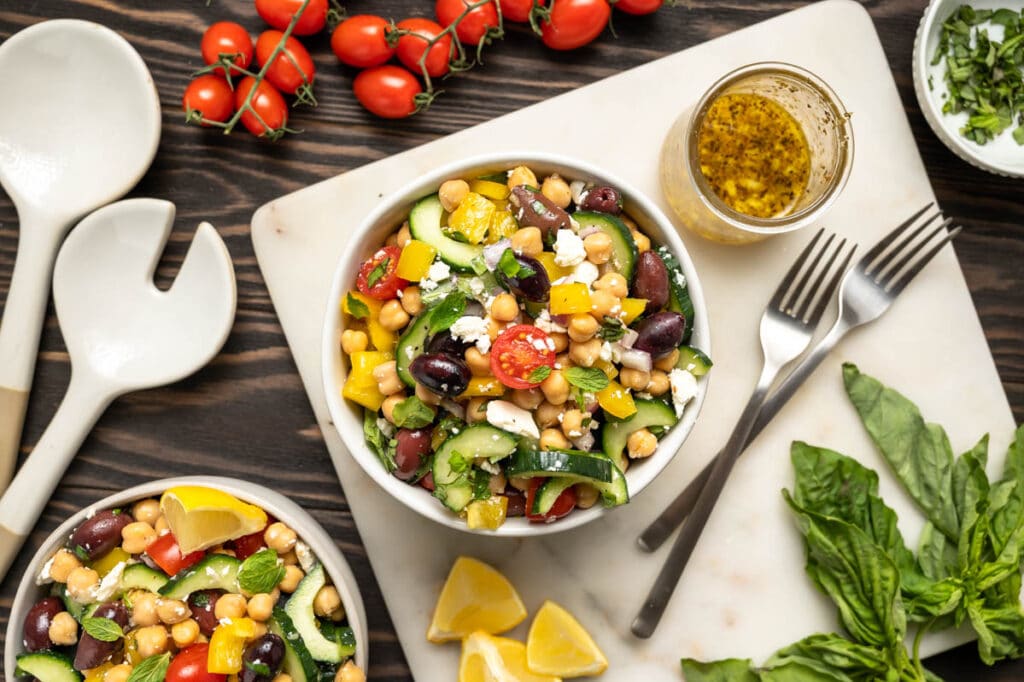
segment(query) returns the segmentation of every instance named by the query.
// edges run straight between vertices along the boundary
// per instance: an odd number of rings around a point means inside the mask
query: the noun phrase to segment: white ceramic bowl
[[[1011,135],[1013,126],[995,139],[984,145],[979,145],[963,137],[959,131],[967,119],[967,114],[948,115],[942,114],[943,96],[947,91],[944,80],[945,64],[931,65],[940,38],[943,22],[956,8],[965,3],[961,0],[933,0],[926,9],[918,29],[913,52],[913,74],[915,90],[919,105],[932,130],[946,146],[962,159],[978,168],[999,175],[1024,178],[1024,146],[1016,144]],[[1003,7],[1019,11],[1024,5],[1023,0],[976,0],[968,4],[977,9],[997,9]],[[1001,40],[1001,27],[989,27],[991,38]]]
[[[624,197],[626,211],[656,244],[664,244],[678,257],[686,277],[696,312],[691,344],[707,353],[710,349],[710,338],[707,311],[700,282],[690,257],[672,224],[656,205],[626,181],[592,165],[563,156],[534,152],[521,152],[478,156],[441,166],[417,179],[383,200],[356,230],[350,242],[355,247],[343,255],[336,270],[327,309],[322,342],[324,382],[330,414],[348,449],[367,474],[394,498],[416,512],[443,525],[460,530],[498,536],[532,536],[564,531],[583,525],[607,512],[600,504],[586,510],[577,509],[563,519],[551,524],[531,523],[524,518],[509,518],[497,531],[474,531],[423,488],[410,485],[387,473],[365,443],[363,436],[363,408],[342,398],[342,388],[348,372],[340,350],[340,338],[343,326],[340,301],[353,288],[360,264],[382,244],[387,236],[400,226],[417,200],[436,191],[444,180],[503,172],[523,163],[542,176],[555,172],[570,180],[586,180],[617,188]],[[682,419],[664,438],[653,456],[630,467],[626,474],[630,495],[635,496],[648,486],[673,458],[694,425],[705,397],[708,381],[706,377],[700,381],[698,394],[687,407]]]
[[[332,539],[310,514],[282,494],[256,484],[232,478],[205,476],[191,476],[154,480],[125,490],[100,500],[75,514],[57,528],[43,543],[32,559],[19,585],[10,613],[4,653],[4,672],[7,680],[13,680],[17,655],[23,652],[23,623],[28,611],[38,600],[47,595],[49,586],[37,587],[35,580],[43,565],[65,542],[75,528],[95,512],[126,505],[143,498],[158,496],[170,487],[182,485],[201,485],[221,490],[260,507],[295,530],[300,538],[307,543],[323,565],[338,591],[357,642],[355,660],[362,670],[367,671],[369,634],[363,602],[353,573]]]

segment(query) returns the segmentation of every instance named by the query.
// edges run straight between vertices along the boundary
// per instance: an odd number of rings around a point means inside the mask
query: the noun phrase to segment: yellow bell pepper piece
[[[396,273],[398,277],[413,282],[423,279],[426,275],[436,255],[436,248],[416,239],[411,239],[402,250],[397,266]]]
[[[481,179],[476,179],[469,182],[470,191],[476,193],[493,200],[503,200],[507,198],[510,192],[507,184]]]
[[[550,308],[551,314],[589,313],[592,308],[591,298],[587,285],[582,283],[570,283],[566,284],[555,285],[550,288]]]
[[[495,397],[502,396],[505,391],[505,386],[494,377],[474,377],[470,379],[467,389],[458,397],[463,398],[484,396]]]
[[[94,668],[83,671],[84,675],[84,682],[102,682],[107,671],[115,665],[111,662],[106,662]]]
[[[558,265],[555,261],[555,254],[551,252],[545,251],[534,257],[543,265],[548,275],[549,280],[553,282],[572,273],[574,269]]]
[[[251,618],[242,618],[226,619],[214,630],[210,640],[207,662],[207,671],[216,674],[233,674],[241,671],[243,663],[243,653],[247,642],[256,636],[256,623]]]
[[[373,368],[394,358],[390,352],[372,351],[360,351],[352,354],[350,358],[351,369],[342,390],[343,397],[373,410],[379,410],[386,396],[379,391],[377,382],[372,373]]]
[[[496,530],[503,524],[506,518],[508,502],[508,498],[500,495],[494,495],[486,500],[478,500],[469,504],[467,508],[467,524],[470,529],[477,529]]]
[[[497,210],[493,215],[491,224],[486,237],[485,242],[489,244],[495,243],[503,238],[509,238],[519,229],[518,224],[510,212],[506,210]]]
[[[623,298],[621,302],[621,311],[620,318],[624,324],[629,325],[638,317],[643,313],[647,303],[647,299],[629,298]]]
[[[105,576],[118,564],[130,560],[130,555],[120,547],[116,547],[92,563],[91,568],[96,571],[101,579]]]
[[[634,414],[637,410],[633,399],[629,392],[620,384],[614,381],[610,381],[607,387],[596,393],[596,395],[599,405],[609,414],[622,419],[626,418]]]
[[[480,244],[486,235],[496,209],[493,203],[478,193],[470,192],[462,201],[449,217],[448,226],[451,231],[460,233],[472,244]]]
[[[599,359],[594,362],[593,366],[602,370],[609,379],[613,379],[618,375],[618,371],[615,365],[611,362]]]
[[[366,323],[371,343],[376,350],[389,352],[393,351],[397,343],[397,334],[383,327],[379,322],[379,317],[383,302],[376,300],[357,291],[350,291],[342,300],[342,309],[344,313],[352,315],[349,305],[349,296],[363,303],[369,311],[369,316],[362,321]]]
[[[352,369],[349,376],[356,375],[365,378],[373,379],[372,372],[375,367],[395,358],[391,352],[373,351],[362,351],[353,353],[350,357],[350,361]]]

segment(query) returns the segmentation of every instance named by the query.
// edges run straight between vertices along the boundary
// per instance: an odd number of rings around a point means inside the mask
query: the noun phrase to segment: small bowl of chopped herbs
[[[1024,177],[1024,3],[1020,0],[980,0],[971,6],[956,0],[933,0],[926,10],[916,38],[913,60],[915,90],[923,113],[936,135],[958,156],[983,170],[1011,177]]]

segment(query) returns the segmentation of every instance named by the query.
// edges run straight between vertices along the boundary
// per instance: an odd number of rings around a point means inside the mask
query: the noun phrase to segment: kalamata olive
[[[632,348],[648,352],[655,359],[667,355],[681,344],[685,332],[686,324],[684,316],[678,313],[669,311],[664,311],[655,314],[641,321],[636,329],[638,336]]]
[[[52,647],[53,643],[49,636],[49,628],[54,616],[65,609],[60,599],[54,597],[50,597],[41,600],[31,607],[25,618],[23,628],[23,643],[28,652],[32,652]]]
[[[276,634],[268,633],[256,639],[246,647],[243,656],[243,668],[239,675],[239,682],[267,682],[274,678],[280,668],[285,652],[284,641]]]
[[[617,215],[622,212],[622,204],[621,197],[617,190],[608,186],[602,186],[589,189],[583,198],[579,208],[586,211],[593,211],[607,213]]]
[[[73,668],[79,671],[95,668],[108,659],[121,644],[121,640],[107,642],[96,639],[87,633],[83,631],[77,645]],[[124,630],[128,624],[128,612],[125,606],[120,602],[109,602],[100,605],[94,612],[92,617],[111,619]]]
[[[192,618],[196,620],[200,628],[201,634],[210,637],[219,623],[214,611],[216,602],[222,593],[216,590],[203,590],[191,594],[188,600]]]
[[[532,257],[521,255],[515,255],[515,259],[521,268],[517,276],[509,276],[500,268],[496,271],[499,277],[513,294],[528,301],[539,303],[548,302],[550,290],[550,280],[546,270],[541,263]],[[528,276],[523,276],[523,273],[528,273]]]
[[[425,489],[432,492],[435,490],[435,486],[432,474],[432,472],[428,472],[419,482],[419,485]]]
[[[506,489],[505,496],[508,500],[506,512],[506,517],[521,517],[525,515],[525,497],[514,489],[510,492]]]
[[[392,473],[401,480],[408,480],[413,477],[421,465],[424,457],[431,451],[431,444],[432,428],[412,429],[402,428],[397,431],[396,438],[397,442],[395,456],[395,462],[398,468]]]
[[[433,336],[427,346],[426,351],[429,353],[440,353],[461,358],[464,354],[466,349],[473,344],[459,340],[452,336],[450,332],[446,330],[438,333]]]
[[[427,389],[444,396],[455,397],[462,393],[467,388],[471,375],[469,368],[463,359],[439,353],[424,353],[413,360],[410,364],[409,369],[416,381],[424,385]]]
[[[121,530],[132,521],[132,516],[126,512],[115,510],[105,510],[95,514],[76,528],[71,537],[70,544],[72,551],[81,556],[87,556],[89,560],[95,560],[102,557],[115,547],[119,546],[122,542]]]
[[[636,266],[632,289],[632,295],[636,298],[647,299],[647,304],[645,310],[650,313],[659,310],[667,304],[669,299],[669,282],[667,269],[661,257],[652,250],[640,253]]]
[[[568,213],[542,194],[523,185],[512,188],[510,199],[511,203],[517,207],[515,218],[521,227],[533,226],[539,228],[544,234],[553,233],[560,229],[570,229],[571,221]]]

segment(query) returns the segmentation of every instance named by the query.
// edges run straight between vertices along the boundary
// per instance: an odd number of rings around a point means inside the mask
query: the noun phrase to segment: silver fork
[[[880,240],[847,274],[840,288],[839,313],[833,326],[812,351],[806,355],[772,394],[761,410],[747,441],[748,445],[780,410],[841,339],[853,329],[880,317],[907,285],[960,230],[959,226],[947,231],[952,222],[937,210],[929,215],[918,225],[917,221],[932,207],[931,202]],[[709,463],[647,528],[637,540],[641,549],[652,552],[658,549],[691,511],[712,470],[714,460]],[[922,239],[917,238],[937,220],[941,222]]]
[[[784,366],[800,355],[806,349],[852,255],[855,246],[848,251],[842,264],[830,278],[830,272],[847,243],[843,238],[835,249],[830,249],[836,235],[832,235],[819,246],[824,230],[819,230],[781,282],[765,310],[760,323],[760,338],[764,360],[760,378],[724,449],[717,459],[696,503],[631,629],[634,635],[641,638],[650,638],[659,622],[734,464],[749,436],[767,393]]]

